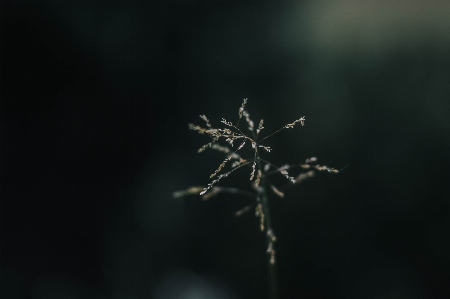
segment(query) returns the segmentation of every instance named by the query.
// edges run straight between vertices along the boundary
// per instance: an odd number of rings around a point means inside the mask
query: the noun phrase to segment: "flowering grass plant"
[[[211,181],[205,186],[196,186],[173,193],[174,197],[179,197],[192,194],[198,194],[205,200],[221,193],[226,193],[249,196],[254,198],[254,202],[250,205],[244,207],[234,214],[240,216],[254,208],[256,217],[259,218],[259,229],[266,234],[269,273],[269,290],[271,298],[277,298],[276,268],[275,270],[276,258],[274,245],[277,239],[272,226],[269,203],[269,193],[279,197],[285,197],[283,190],[290,185],[295,185],[315,176],[316,171],[325,171],[331,173],[339,173],[336,169],[317,164],[317,157],[312,157],[307,159],[302,163],[277,166],[262,157],[262,152],[269,153],[273,150],[262,142],[285,129],[292,129],[299,124],[305,126],[305,116],[298,119],[263,137],[259,137],[264,129],[264,122],[262,118],[256,127],[245,107],[248,99],[244,99],[242,104],[238,111],[238,118],[235,124],[223,118],[221,121],[223,128],[215,128],[204,114],[199,116],[205,123],[204,127],[190,123],[188,128],[211,138],[209,142],[198,149],[199,154],[207,149],[215,150],[226,156],[214,172],[209,177]],[[236,188],[219,186],[218,183],[236,171],[245,169],[249,170],[249,180],[252,191],[243,190]],[[286,180],[286,184],[279,186],[272,184],[270,178],[276,175],[280,175]],[[253,156],[249,158],[240,156],[244,147],[252,148]],[[301,168],[302,172],[294,176],[289,172],[294,168]],[[244,121],[246,129],[238,127]]]

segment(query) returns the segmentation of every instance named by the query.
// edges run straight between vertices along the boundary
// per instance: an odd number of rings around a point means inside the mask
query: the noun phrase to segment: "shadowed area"
[[[285,130],[263,141],[273,150],[262,155],[276,165],[304,162],[306,158],[318,157],[318,163],[343,170],[338,176],[322,173],[285,191],[284,198],[271,197],[272,220],[277,239],[276,252],[281,298],[446,298],[450,297],[449,145],[450,43],[450,5],[440,1],[401,1],[365,3],[358,1],[309,1],[284,3],[163,1],[113,2],[0,1],[0,298],[268,298],[265,240],[253,211],[237,218],[233,214],[253,201],[243,196],[221,194],[204,202],[196,195],[173,199],[172,192],[194,186],[206,186],[224,157],[215,151],[196,152],[210,139],[187,128],[189,123],[205,125],[198,116],[205,114],[214,126],[221,127],[221,118],[236,123],[243,98],[249,98],[246,107],[256,125],[264,118],[262,137],[306,115],[305,125]],[[222,186],[249,189],[250,164],[221,181]],[[282,176],[273,181],[284,185]]]

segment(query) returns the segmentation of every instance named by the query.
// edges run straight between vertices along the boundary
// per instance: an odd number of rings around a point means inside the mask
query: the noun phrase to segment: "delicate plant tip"
[[[284,169],[280,168],[279,170],[282,175],[286,177],[285,178],[292,182],[293,183],[295,183],[295,178],[291,176],[289,176],[288,172]]]
[[[267,236],[272,240],[270,241],[275,242],[277,240],[275,235],[274,234],[272,229],[270,229],[267,231]]]
[[[236,152],[243,148],[243,147],[245,144],[245,139],[241,144],[236,151]]]
[[[247,160],[240,158],[240,160],[238,161],[234,161],[231,166],[233,168],[234,168],[246,162],[247,162]]]
[[[280,167],[279,166],[280,173],[282,170],[286,170],[290,168],[290,165],[289,164],[285,164]]]
[[[206,200],[205,201],[209,199],[214,196],[215,196],[220,193],[220,188],[218,187],[213,187],[209,193],[202,195],[202,200]]]
[[[271,254],[270,260],[270,264],[273,265],[276,263],[275,258],[275,250],[272,250],[270,254]]]
[[[249,125],[248,130],[250,130],[252,133],[254,129],[254,124],[252,120],[251,121],[250,116],[248,112],[244,110],[243,113],[243,114],[248,125]]]
[[[256,167],[256,162],[255,160],[252,166],[252,170],[250,178],[250,181],[254,180],[253,179]]]
[[[227,142],[232,146],[230,147],[233,147],[233,143],[234,139],[230,138],[227,138],[226,141]]]
[[[282,198],[284,197],[284,193],[277,189],[275,186],[271,185],[270,186],[271,188],[274,193],[278,196]]]
[[[200,195],[204,195],[208,190],[212,188],[212,186],[219,180],[215,180],[213,181],[198,194]]]
[[[235,217],[239,217],[251,210],[251,208],[249,204],[248,206],[247,206],[236,212],[235,213]]]
[[[259,125],[257,131],[256,130],[257,136],[258,136],[261,130],[264,129],[263,125],[264,121],[262,118],[259,123]]]
[[[299,183],[309,178],[311,178],[315,176],[315,175],[314,171],[307,171],[309,172],[299,174],[295,179],[295,183]]]
[[[206,148],[210,147],[212,146],[214,141],[212,142],[211,142],[202,146],[197,152],[200,153],[206,150]]]
[[[187,195],[198,194],[198,192],[204,188],[199,186],[194,186],[187,189],[173,192],[173,197],[176,198],[182,197]]]
[[[263,124],[264,124],[264,120],[262,118],[259,123],[258,129],[260,130],[264,129]]]
[[[219,166],[219,168],[212,174],[211,174],[210,178],[215,177],[213,176],[217,175],[218,172],[220,172],[220,170],[224,167],[227,162],[231,160],[231,156],[228,156]]]
[[[221,122],[228,126],[233,127],[233,124],[232,123],[227,121],[226,121],[223,117]]]
[[[328,171],[330,173],[339,173],[339,170],[332,168],[330,168],[324,165],[323,166],[319,165],[313,165],[315,166],[311,166],[315,169],[319,171]]]
[[[255,183],[256,186],[260,186],[259,185],[261,178],[262,173],[260,169],[258,169],[257,175],[254,183]]]
[[[265,216],[263,212],[263,209],[262,204],[258,204],[256,208],[256,216],[260,217],[260,230],[263,231],[264,231],[265,225],[264,227],[265,220]]]
[[[308,163],[313,163],[317,161],[317,158],[316,157],[312,157],[307,159],[306,159],[305,163],[310,164]]]
[[[205,134],[203,133],[207,132],[207,129],[204,128],[197,125],[195,125],[191,123],[188,124],[189,129],[194,130],[201,134]]]
[[[240,108],[239,109],[239,119],[241,119],[243,114],[244,108],[247,102],[247,98],[245,98],[244,97],[243,102]]]
[[[259,217],[261,215],[260,211],[262,207],[261,204],[258,204],[255,209],[255,216]]]
[[[211,126],[210,122],[206,116],[207,115],[200,115],[200,118],[204,120],[208,128],[211,128]]]
[[[211,147],[211,148],[223,153],[228,154],[230,153],[230,149],[228,147],[219,145],[220,144],[213,144]]]
[[[272,149],[271,148],[267,146],[260,145],[257,147],[261,147],[264,148],[267,152],[271,152]]]
[[[200,195],[204,195],[208,190],[212,188],[214,184],[218,182],[223,176],[224,175],[220,175],[217,179],[213,180],[212,182],[208,184],[208,186],[203,189],[200,193]]]
[[[290,124],[285,125],[285,128],[292,128],[296,125],[294,124],[297,124],[299,121],[303,127],[304,126],[305,116],[297,120]]]
[[[267,254],[270,254],[270,264],[273,265],[275,264],[275,250],[273,248],[273,242],[270,242],[266,251]]]
[[[254,181],[253,183],[252,181],[251,186],[257,193],[261,193],[265,191],[264,190],[261,186],[257,185]]]

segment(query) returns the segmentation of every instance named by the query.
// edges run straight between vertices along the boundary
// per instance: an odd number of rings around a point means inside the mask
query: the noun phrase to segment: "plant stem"
[[[265,223],[266,241],[268,249],[272,247],[274,242],[272,232],[273,232],[271,218],[269,203],[268,199],[265,178],[264,172],[261,175],[261,180],[260,184],[262,196],[262,203],[264,215]],[[269,251],[267,254],[268,278],[268,282],[269,298],[274,299],[278,299],[278,283],[276,263],[272,261],[272,257]],[[257,151],[258,165],[259,169],[262,169],[261,164],[259,157],[259,153]],[[271,232],[270,234],[266,232]]]

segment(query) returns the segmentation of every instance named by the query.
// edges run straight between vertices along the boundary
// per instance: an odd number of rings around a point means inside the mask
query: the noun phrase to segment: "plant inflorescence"
[[[286,124],[278,130],[260,139],[260,134],[264,127],[264,122],[262,118],[256,128],[245,107],[248,99],[244,99],[242,104],[238,111],[238,118],[235,124],[222,118],[223,128],[215,128],[204,114],[199,116],[205,123],[205,127],[189,123],[189,129],[210,137],[211,141],[198,149],[199,154],[207,149],[211,149],[224,154],[225,158],[215,171],[210,176],[211,182],[206,186],[199,186],[191,187],[185,190],[174,192],[174,197],[179,197],[192,194],[198,194],[205,200],[220,193],[228,193],[249,196],[255,199],[254,203],[241,209],[234,214],[240,216],[254,208],[255,214],[259,219],[259,226],[261,231],[266,232],[267,250],[269,265],[274,266],[276,262],[274,245],[276,238],[271,221],[268,197],[269,193],[279,197],[285,197],[283,190],[290,185],[298,184],[314,176],[316,171],[326,171],[330,173],[339,173],[336,169],[316,164],[318,158],[312,157],[307,159],[304,163],[276,166],[261,156],[261,151],[270,153],[272,149],[261,142],[285,129],[292,129],[298,124],[305,126],[305,116],[300,118],[291,123]],[[239,169],[248,169],[252,192],[235,188],[218,186],[217,183]],[[285,178],[286,184],[278,188],[270,180],[270,176],[279,175]],[[253,156],[249,158],[243,158],[241,154],[242,150],[246,145],[252,149]],[[299,168],[304,171],[296,175],[291,175],[290,171],[295,168]],[[239,128],[240,123],[243,118],[248,128]],[[222,144],[218,143],[223,140]],[[228,171],[224,172],[227,167]],[[247,135],[244,131],[248,131]]]

